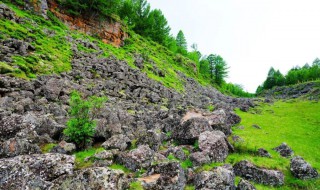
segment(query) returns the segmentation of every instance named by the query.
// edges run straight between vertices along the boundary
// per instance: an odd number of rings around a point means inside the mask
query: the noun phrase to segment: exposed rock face
[[[237,176],[240,176],[248,180],[252,180],[258,183],[275,186],[282,185],[284,184],[284,176],[282,172],[274,170],[269,170],[261,168],[258,167],[247,161],[241,161],[234,165],[234,171]]]
[[[241,179],[236,189],[239,190],[256,190],[256,189],[249,181],[242,179]]]
[[[35,188],[43,189],[47,189],[52,184],[51,181],[57,178],[62,175],[67,174],[71,174],[73,171],[74,157],[66,155],[58,154],[37,154],[33,155],[27,155],[19,156],[12,158],[4,159],[0,159],[0,172],[1,176],[0,183],[0,189],[37,189]]]
[[[200,134],[203,132],[208,131],[212,131],[212,129],[208,122],[205,118],[193,118],[184,122],[184,123],[180,125],[175,128],[172,134],[172,138],[178,141],[179,143],[184,144],[194,144],[197,139],[198,139]]]
[[[150,167],[147,173],[148,176],[159,175],[153,180],[149,180],[149,181],[144,178],[140,179],[145,189],[151,190],[154,189],[162,189],[179,190],[184,189],[186,181],[185,174],[183,169],[178,162],[171,162],[167,163],[161,163],[154,166]]]
[[[129,183],[123,171],[110,169],[108,168],[97,167],[93,168],[90,168],[74,172],[73,174],[69,175],[64,175],[56,179],[52,182],[53,184],[50,189],[55,190],[63,190],[67,189],[82,190],[93,189],[118,190],[122,190],[127,189]]]
[[[125,166],[131,170],[134,171],[141,168],[146,168],[150,166],[154,158],[154,151],[150,149],[150,147],[145,145],[141,145],[143,146],[139,146],[137,149],[131,150],[131,151],[127,153],[123,152],[118,155],[117,161]]]
[[[281,145],[273,149],[278,152],[279,152],[279,154],[283,157],[289,157],[293,155],[293,151],[286,143],[282,143]]]
[[[290,168],[291,173],[297,178],[305,180],[305,179],[309,179],[316,178],[318,177],[318,173],[316,169],[315,169],[301,157],[299,156],[298,156],[291,159]]]
[[[122,134],[118,134],[120,135],[115,135],[113,136],[102,144],[102,148],[103,147],[106,149],[117,149],[122,150],[122,151],[126,149],[130,141],[130,139],[124,135]]]
[[[100,21],[98,17],[90,18],[90,19],[79,17],[73,17],[64,12],[63,13],[63,7],[59,7],[58,3],[54,0],[48,0],[48,4],[50,11],[72,29],[81,31],[86,33],[89,35],[97,35],[106,43],[108,43],[118,47],[124,45],[124,41],[128,36],[128,34],[124,32],[123,27],[121,23],[112,18],[107,18],[102,21]],[[56,8],[60,8],[62,11],[58,12]]]
[[[228,154],[228,147],[224,133],[223,133],[220,131],[207,131],[205,132],[200,134],[199,139],[199,145],[200,151],[201,149],[203,153],[208,155],[212,161],[219,162],[220,162],[224,161]]]
[[[234,190],[235,188],[234,184],[235,176],[232,170],[232,168],[226,167],[218,167],[211,171],[204,171],[200,173],[195,176],[194,182],[196,189],[202,190],[209,189],[226,190],[226,189],[230,190]]]

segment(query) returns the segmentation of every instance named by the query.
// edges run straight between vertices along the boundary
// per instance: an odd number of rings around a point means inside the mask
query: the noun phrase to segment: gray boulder
[[[16,17],[14,11],[13,11],[6,5],[2,3],[0,3],[0,19],[16,20]]]
[[[63,190],[67,189],[82,190],[94,189],[105,190],[123,190],[127,188],[129,183],[123,171],[100,167],[93,168],[89,168],[82,170],[77,171],[70,175],[64,175],[52,181],[53,184],[50,189],[53,190]]]
[[[29,154],[34,154],[41,153],[41,151],[38,145],[30,143],[27,139],[12,138],[8,140],[7,141],[0,143],[0,158],[14,157],[15,156]]]
[[[206,153],[200,152],[193,152],[195,153],[191,153],[189,157],[191,161],[193,164],[193,166],[200,166],[204,164],[210,163],[211,162],[210,158]]]
[[[209,189],[222,190],[233,190],[236,188],[235,187],[234,183],[235,177],[234,173],[230,167],[218,167],[211,171],[204,171],[196,175],[194,181],[195,188],[198,190],[205,190]]]
[[[270,153],[266,150],[262,148],[259,148],[258,151],[258,155],[262,157],[266,157],[271,158],[271,157]]]
[[[147,176],[139,179],[142,183],[144,189],[149,190],[160,189],[175,190],[179,190],[184,189],[184,188],[186,184],[186,180],[184,171],[180,164],[177,162],[168,162],[166,163],[160,163],[149,168],[147,174]],[[148,179],[152,179],[153,180],[148,180]]]
[[[276,151],[283,157],[287,157],[287,158],[292,156],[294,153],[292,149],[285,143],[282,143],[282,144],[275,148],[273,149]]]
[[[318,177],[318,173],[316,169],[315,169],[301,157],[299,156],[292,158],[290,164],[290,170],[293,176],[300,179],[304,179],[303,180],[316,178]]]
[[[33,127],[31,123],[28,123],[24,121],[24,117],[19,115],[13,114],[12,115],[5,117],[4,116],[0,122],[0,139],[2,140],[6,140],[15,137],[17,133],[24,129],[27,129],[34,130],[34,125]]]
[[[256,189],[249,181],[242,179],[241,179],[236,189],[239,190],[256,190]]]
[[[102,147],[106,149],[118,149],[123,151],[124,150],[127,148],[129,143],[130,143],[130,139],[124,135],[122,134],[118,134],[120,135],[114,135],[102,144]]]
[[[26,155],[14,157],[15,158],[0,159],[0,189],[13,189],[17,190],[32,189],[48,189],[52,185],[51,181],[57,178],[62,175],[67,174],[71,174],[73,171],[75,157],[61,154],[44,154]]]
[[[283,185],[284,183],[284,176],[282,172],[275,170],[270,170],[262,168],[260,168],[245,160],[237,163],[234,167],[234,171],[236,175],[245,178],[245,179],[254,181],[257,183],[259,183],[267,185],[276,186]]]
[[[194,144],[197,139],[198,139],[200,134],[203,132],[208,131],[212,131],[212,129],[208,122],[208,120],[204,118],[193,118],[186,121],[180,125],[175,128],[172,134],[172,138],[176,140],[181,144]]]
[[[152,150],[157,151],[159,148],[161,144],[162,136],[162,134],[152,130],[148,130],[145,134],[141,135],[140,136],[137,141],[137,145],[149,145],[149,146]]]
[[[70,154],[74,151],[76,150],[76,145],[72,143],[68,143],[65,141],[61,141],[59,144],[52,149],[51,150],[50,152],[53,153],[69,154]]]
[[[167,150],[165,155],[168,156],[171,154],[176,158],[180,160],[185,160],[187,159],[187,155],[185,153],[183,149],[183,146],[177,146],[173,147],[168,148],[168,150]]]
[[[200,150],[209,156],[211,160],[216,162],[220,162],[224,161],[228,154],[228,145],[226,141],[225,134],[220,131],[207,131],[202,133],[201,133],[199,137],[199,146]]]
[[[61,79],[54,78],[50,78],[42,88],[41,91],[43,96],[44,94],[45,98],[49,100],[50,101],[57,101],[61,91],[62,91],[64,85],[64,81]]]
[[[135,149],[128,152],[120,152],[117,158],[117,162],[124,165],[124,166],[133,171],[135,171],[142,168],[148,168],[151,164],[153,160],[155,152],[152,150],[151,150],[149,146],[145,145],[142,145]]]

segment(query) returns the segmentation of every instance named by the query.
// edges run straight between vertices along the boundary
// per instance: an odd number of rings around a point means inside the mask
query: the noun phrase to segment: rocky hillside
[[[275,87],[269,90],[264,90],[260,95],[264,97],[270,98],[283,99],[302,98],[303,98],[311,100],[319,100],[320,98],[320,83],[319,81],[315,81],[313,82],[309,82],[288,86]]]
[[[132,34],[129,45],[118,49],[99,40],[68,29],[74,25],[67,21],[68,26],[63,25],[55,16],[38,6],[31,6],[33,10],[40,11],[48,20],[32,13],[23,11],[10,4],[6,5],[1,3],[0,8],[1,27],[0,50],[0,67],[1,71],[0,82],[0,189],[182,189],[186,188],[205,189],[236,189],[254,189],[253,185],[245,179],[271,186],[280,186],[284,184],[284,176],[282,172],[258,167],[247,161],[242,161],[234,165],[223,164],[229,153],[236,151],[226,138],[232,133],[231,127],[240,122],[241,118],[232,111],[238,108],[245,111],[254,106],[253,100],[228,97],[211,87],[200,85],[201,79],[196,78],[196,68],[183,57],[170,58],[170,53],[162,47]],[[82,151],[76,150],[76,146],[63,134],[69,115],[70,106],[69,101],[71,92],[77,90],[85,98],[94,95],[109,98],[96,117],[97,125],[92,141],[86,145],[88,150]],[[314,178],[319,174],[301,158],[293,160],[293,172],[300,178]],[[218,162],[222,165],[209,171],[202,169],[203,165]],[[235,185],[235,175],[244,178]],[[45,1],[41,1],[40,7],[45,8]],[[308,166],[305,174],[301,166]],[[171,68],[167,66],[176,59]]]

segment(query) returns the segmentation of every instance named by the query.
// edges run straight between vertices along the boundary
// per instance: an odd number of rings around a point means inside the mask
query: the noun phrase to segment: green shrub
[[[78,92],[74,91],[71,95],[70,100],[70,118],[67,123],[67,128],[63,132],[69,139],[77,145],[77,148],[83,149],[88,141],[89,143],[95,131],[96,124],[94,120],[96,116],[101,108],[103,104],[107,99],[104,97],[98,97],[92,96],[87,100],[83,100]]]

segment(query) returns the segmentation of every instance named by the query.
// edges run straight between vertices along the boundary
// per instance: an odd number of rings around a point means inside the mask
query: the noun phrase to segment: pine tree
[[[176,43],[178,48],[178,53],[180,53],[184,55],[186,55],[187,51],[187,42],[183,32],[181,31],[183,30],[180,30],[177,35],[176,39]]]

